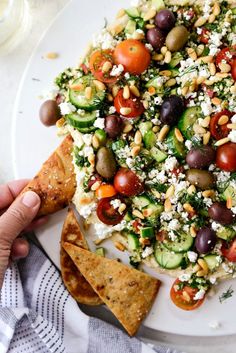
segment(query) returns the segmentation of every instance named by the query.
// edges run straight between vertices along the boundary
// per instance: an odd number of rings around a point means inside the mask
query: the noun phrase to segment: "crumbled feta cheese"
[[[79,148],[81,148],[84,144],[83,137],[82,139],[82,134],[76,129],[69,125],[68,126],[68,130],[72,137],[74,141],[74,144]]]
[[[233,269],[229,267],[229,265],[225,263],[222,263],[222,268],[223,268],[225,272],[231,274],[229,273],[233,273]]]
[[[216,277],[212,276],[210,276],[209,279],[210,283],[214,285],[216,282]]]
[[[171,230],[172,231],[169,231],[168,235],[171,241],[175,241],[177,239],[177,235]]]
[[[94,123],[94,126],[98,128],[103,129],[105,128],[105,119],[103,118],[97,118]]]
[[[205,97],[205,101],[201,102],[201,108],[204,115],[204,116],[208,116],[211,115],[212,111],[213,111],[213,107],[212,107],[210,98],[209,97]]]
[[[236,114],[234,114],[231,119],[232,124],[233,123],[236,123]]]
[[[236,206],[235,206],[231,208],[231,210],[235,215],[236,213]]]
[[[133,158],[129,157],[126,159],[126,162],[127,166],[131,169],[134,165],[135,164],[135,160]]]
[[[111,114],[114,114],[116,112],[116,108],[114,106],[110,106],[109,108],[109,112],[107,113]]]
[[[195,294],[194,299],[195,300],[200,300],[204,298],[206,291],[203,289],[201,289]]]
[[[148,50],[153,51],[153,47],[150,43],[146,43],[145,46]]]
[[[178,220],[176,219],[174,219],[170,221],[168,225],[168,228],[171,230],[178,230],[180,228],[180,224]]]
[[[115,65],[114,65],[110,73],[110,76],[117,76],[121,75],[121,74],[124,70],[124,66],[121,64],[117,65],[119,66]]]
[[[182,274],[177,278],[182,282],[188,281],[191,277],[191,275],[189,274],[183,273],[185,274]]]
[[[187,254],[189,261],[194,263],[194,261],[195,263],[198,257],[198,254],[196,252],[192,251],[188,251]]]
[[[119,199],[113,199],[115,200],[111,200],[110,203],[112,205],[114,209],[118,209],[119,208],[121,204],[121,200]]]
[[[152,254],[154,250],[153,251],[153,247],[146,247],[142,253],[142,258],[145,258]]]
[[[62,115],[66,115],[76,111],[76,109],[74,105],[73,105],[69,102],[63,102],[59,104],[59,107]]]
[[[218,223],[213,221],[211,225],[212,229],[215,231],[219,230],[222,226],[222,225]]]
[[[85,144],[85,145],[90,146],[92,142],[92,134],[86,134],[82,135],[83,140]]]
[[[95,234],[97,235],[99,239],[103,239],[107,238],[112,235],[112,234],[114,231],[118,231],[118,232],[122,230],[126,227],[126,221],[123,220],[122,222],[114,226],[108,226],[102,223],[95,223],[94,226],[95,230]]]
[[[89,146],[85,146],[82,151],[81,151],[84,156],[87,157],[88,157],[94,154],[94,152],[93,148]]]
[[[190,140],[186,140],[185,143],[185,145],[189,151],[192,147],[192,141]]]
[[[161,105],[163,101],[164,100],[160,97],[158,96],[154,98],[154,104],[157,105]]]
[[[231,130],[229,134],[228,133],[228,138],[229,138],[231,142],[236,143],[236,130]]]
[[[93,36],[93,47],[96,48],[96,47],[100,47],[104,50],[112,48],[110,49],[112,49],[116,46],[117,42],[114,38],[108,31],[105,27],[100,33]]]
[[[210,321],[212,322],[208,322],[210,323],[208,324],[210,328],[215,329],[221,328],[219,327],[221,326],[220,323],[217,321]]]
[[[96,209],[96,203],[93,203],[86,205],[79,208],[79,212],[82,217],[86,218],[90,216],[92,212]]]
[[[169,156],[165,161],[164,165],[164,169],[167,171],[171,171],[177,166],[178,162],[176,158],[174,157]]]

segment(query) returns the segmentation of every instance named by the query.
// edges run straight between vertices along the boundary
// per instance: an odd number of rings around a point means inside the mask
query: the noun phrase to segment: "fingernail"
[[[31,208],[32,208],[38,205],[40,201],[40,199],[38,195],[34,192],[32,191],[28,191],[23,195],[22,202],[26,207]]]

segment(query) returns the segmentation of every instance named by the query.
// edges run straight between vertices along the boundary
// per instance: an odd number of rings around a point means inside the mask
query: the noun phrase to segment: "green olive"
[[[210,189],[214,186],[214,182],[215,182],[213,174],[205,170],[195,169],[189,169],[186,173],[186,179],[192,184],[198,187],[202,190],[205,190]]]
[[[187,41],[189,36],[189,33],[185,26],[180,25],[173,28],[168,34],[166,38],[166,45],[168,49],[172,52],[175,52],[183,48]]]
[[[102,147],[98,150],[96,158],[96,170],[98,174],[107,179],[109,179],[113,177],[115,175],[116,171],[116,162],[113,154],[111,150],[106,147]]]

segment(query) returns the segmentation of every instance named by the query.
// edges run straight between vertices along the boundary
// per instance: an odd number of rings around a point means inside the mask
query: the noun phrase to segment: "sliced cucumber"
[[[205,256],[204,255],[204,260],[205,260],[208,266],[208,267],[210,270],[211,271],[215,270],[218,266],[219,268],[219,261],[217,259],[218,256],[215,254],[209,254]]]
[[[145,147],[148,149],[151,149],[155,144],[157,140],[157,137],[155,133],[151,130],[150,130],[146,132],[143,138]]]
[[[136,22],[133,20],[129,20],[125,28],[125,33],[132,35],[135,31],[136,29]]]
[[[164,240],[163,244],[167,249],[176,253],[182,253],[188,251],[192,246],[194,241],[193,237],[189,234],[182,232],[180,234],[179,232],[177,239],[173,241],[169,240]]]
[[[160,10],[165,8],[166,7],[164,1],[162,0],[151,0],[152,4],[152,6],[156,11],[160,11]]]
[[[129,17],[134,18],[136,18],[140,17],[140,13],[138,9],[135,7],[131,7],[125,10],[125,11]]]
[[[186,109],[184,113],[182,115],[179,121],[178,126],[178,127],[186,139],[191,139],[194,134],[195,134],[193,128],[194,123],[200,118],[202,117],[202,111],[200,107],[198,106],[194,106],[196,107],[191,107]]]
[[[129,249],[132,251],[136,250],[140,248],[140,245],[139,240],[136,234],[132,233],[130,233],[127,235],[128,245]]]
[[[162,204],[154,203],[149,204],[146,208],[147,208],[151,210],[152,210],[152,211],[151,215],[147,218],[151,224],[156,225],[157,218],[159,217],[162,212],[163,212],[164,208]]]
[[[232,200],[232,205],[235,206],[236,206],[236,189],[232,186],[234,185],[229,185],[224,191],[222,197],[223,195],[223,197],[225,201],[229,198],[233,199]]]
[[[236,232],[232,229],[228,227],[222,226],[221,228],[216,231],[216,234],[218,238],[228,241],[230,241],[236,236]]]
[[[94,81],[94,77],[90,75],[87,75],[75,80],[72,84],[75,85],[79,85],[82,87],[79,91],[75,90],[69,89],[69,98],[70,102],[78,108],[90,111],[97,109],[101,106],[102,103],[105,98],[105,91],[97,91],[95,86],[93,82]],[[91,98],[86,98],[85,93],[86,86],[87,87],[91,87],[92,91],[91,96]]]
[[[149,238],[147,239],[153,238],[155,237],[154,228],[152,227],[145,227],[140,229],[140,234],[142,238]]]
[[[139,209],[143,209],[144,208],[150,204],[151,204],[152,200],[150,199],[148,195],[144,194],[140,195],[142,196],[137,196],[133,198],[133,203],[135,207]]]
[[[143,122],[139,124],[139,129],[143,137],[145,136],[143,135],[145,135],[147,131],[151,130],[153,125],[150,121],[145,121],[147,122]]]
[[[173,128],[169,133],[166,141],[168,146],[170,150],[173,154],[175,156],[182,159],[185,158],[186,154],[186,149],[184,143],[179,141],[176,137],[175,134],[175,128]]]
[[[97,129],[93,126],[95,119],[96,121],[96,112],[88,112],[82,115],[81,115],[77,113],[73,113],[66,115],[66,119],[70,125],[80,130],[81,128],[82,130],[85,129],[92,128],[92,130]]]
[[[163,162],[167,157],[168,157],[166,153],[162,151],[155,147],[152,147],[150,151],[152,157],[159,163]]]
[[[154,254],[156,260],[160,267],[167,269],[174,269],[178,268],[181,264],[183,260],[184,255],[181,253],[174,253],[170,251],[165,247],[161,245],[157,246],[156,246]]]
[[[124,220],[127,222],[129,222],[133,220],[133,219],[132,215],[130,211],[126,212],[126,213],[124,217]]]
[[[176,67],[180,62],[182,59],[183,61],[183,57],[180,52],[176,52],[172,54],[171,60],[168,66],[172,69]]]
[[[100,247],[96,249],[95,252],[96,254],[100,256],[105,257],[105,249],[102,247]]]

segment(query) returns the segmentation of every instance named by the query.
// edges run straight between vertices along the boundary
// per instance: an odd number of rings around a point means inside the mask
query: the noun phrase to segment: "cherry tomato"
[[[112,83],[116,82],[118,78],[115,76],[111,76],[110,73],[111,70],[105,73],[102,70],[103,64],[106,62],[110,62],[113,66],[113,51],[111,50],[98,50],[94,52],[91,54],[89,62],[89,67],[92,73],[96,79],[106,83]]]
[[[130,114],[124,115],[127,118],[131,118],[136,117],[141,115],[144,111],[145,110],[143,105],[139,98],[135,97],[136,96],[131,95],[129,99],[125,99],[123,96],[123,89],[120,89],[114,100],[114,105],[116,109],[117,112],[122,115],[121,112],[121,108],[130,108],[131,110]]]
[[[116,46],[114,53],[114,60],[116,64],[123,64],[125,71],[135,75],[139,75],[140,74],[147,69],[150,63],[151,57],[150,53],[143,43],[138,40],[133,39],[129,39],[123,41]]]
[[[233,113],[227,110],[224,110],[220,112],[215,114],[211,119],[210,122],[210,131],[212,136],[217,140],[227,137],[230,131],[227,127],[227,125],[228,123],[222,125],[218,125],[218,122],[221,117],[221,116],[225,115],[229,117],[230,118],[234,115]]]
[[[116,174],[114,178],[114,185],[116,190],[121,194],[127,196],[134,196],[139,194],[144,191],[143,190],[143,185],[138,176],[132,171],[126,168],[121,168]]]
[[[85,74],[87,75],[89,71],[88,67],[87,67],[83,62],[80,66],[84,73]]]
[[[210,31],[206,28],[202,28],[202,31],[199,39],[201,43],[208,44],[209,40]]]
[[[163,230],[161,230],[157,232],[156,236],[156,240],[157,240],[162,243],[162,242],[168,238],[168,234],[167,231]]]
[[[114,208],[111,203],[111,202],[114,198],[110,197],[108,198],[103,198],[100,200],[99,201],[97,207],[97,215],[100,221],[107,225],[115,225],[121,222],[125,214],[125,212],[121,214],[118,211],[118,209],[114,209]]]
[[[99,198],[104,198],[111,197],[117,194],[117,192],[114,187],[113,185],[109,184],[102,184],[96,191],[96,197]]]
[[[194,299],[194,297],[198,291],[198,289],[197,288],[193,288],[186,284],[184,284],[183,288],[178,290],[178,288],[176,291],[176,287],[178,287],[178,285],[184,283],[177,279],[176,279],[171,288],[170,295],[171,299],[176,306],[184,310],[194,310],[200,306],[203,302],[205,298],[197,300]],[[183,292],[186,292],[186,295],[184,296]],[[187,295],[189,298],[189,300],[186,299]]]
[[[140,233],[140,228],[142,225],[140,219],[137,219],[132,222],[132,226],[134,229],[136,233]]]
[[[230,246],[227,246],[227,242],[223,243],[221,250],[223,256],[227,258],[228,261],[232,262],[236,262],[236,238],[228,245]]]
[[[236,59],[234,59],[231,66],[232,68],[231,73],[234,80],[236,81]]]
[[[216,64],[219,68],[219,65],[223,60],[229,64],[232,65],[234,60],[235,57],[236,59],[236,46],[232,47],[227,47],[223,49],[217,54],[216,59]]]
[[[236,170],[236,144],[231,142],[229,142],[217,148],[216,157],[216,166],[225,171],[231,172],[235,172]]]

